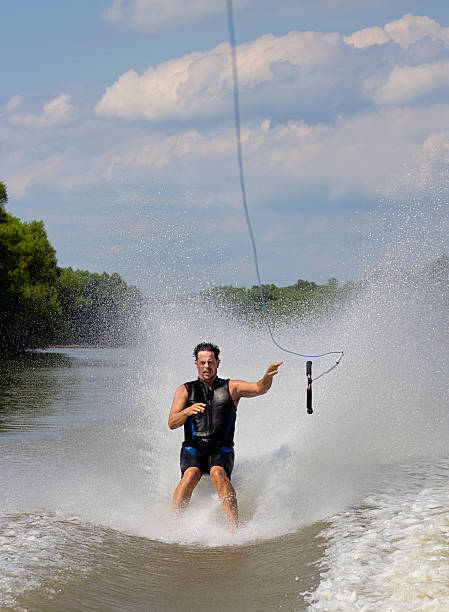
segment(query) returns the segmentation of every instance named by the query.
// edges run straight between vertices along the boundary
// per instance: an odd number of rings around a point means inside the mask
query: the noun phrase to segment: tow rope
[[[320,374],[314,379],[312,379],[312,362],[308,360],[306,365],[307,387],[307,395],[306,399],[307,407],[307,413],[312,414],[312,382],[331,372],[340,362],[344,354],[343,350],[337,351],[328,351],[321,354],[311,355],[300,353],[283,347],[275,340],[272,330],[266,306],[259,267],[257,248],[247,203],[245,179],[244,174],[241,134],[240,106],[239,97],[239,83],[237,65],[237,59],[234,22],[232,0],[226,0],[231,61],[233,81],[233,92],[234,112],[235,134],[238,167],[242,202],[252,248],[255,267],[263,313],[266,326],[272,341],[281,351],[301,357],[308,358],[321,358],[330,355],[339,355],[335,364],[331,367]]]

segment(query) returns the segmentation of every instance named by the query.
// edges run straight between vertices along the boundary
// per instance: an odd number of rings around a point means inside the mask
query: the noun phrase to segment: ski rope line
[[[313,355],[302,354],[282,347],[275,339],[272,330],[266,306],[259,268],[256,243],[248,209],[243,164],[243,160],[241,138],[241,128],[239,94],[239,88],[235,34],[232,0],[226,0],[230,45],[233,85],[234,117],[237,152],[237,158],[242,201],[243,206],[252,248],[262,307],[265,323],[272,341],[281,351],[306,358],[320,358],[329,355],[339,355],[335,364],[330,368],[312,380],[316,380],[333,370],[340,362],[344,353],[343,351],[329,351],[321,354]]]

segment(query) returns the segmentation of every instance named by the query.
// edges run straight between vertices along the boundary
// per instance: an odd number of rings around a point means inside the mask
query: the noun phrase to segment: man
[[[208,343],[200,343],[194,349],[195,364],[198,372],[198,379],[179,386],[175,393],[170,412],[168,422],[170,429],[175,429],[184,425],[185,440],[181,450],[180,461],[182,478],[175,491],[173,499],[173,510],[178,511],[186,506],[203,473],[209,473],[230,524],[232,531],[237,528],[238,514],[236,494],[230,480],[234,462],[233,440],[237,406],[242,397],[250,398],[264,394],[271,388],[273,378],[282,362],[276,362],[270,365],[262,379],[256,382],[250,382],[218,378],[217,371],[220,363],[218,346]]]

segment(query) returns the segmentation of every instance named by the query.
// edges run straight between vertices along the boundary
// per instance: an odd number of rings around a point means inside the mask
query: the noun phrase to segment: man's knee
[[[213,466],[210,470],[210,474],[211,480],[217,492],[222,503],[231,503],[233,506],[236,505],[236,496],[235,491],[233,487],[226,471],[223,467],[219,466]]]
[[[225,482],[229,482],[230,480],[226,471],[222,466],[212,466],[210,469],[210,477],[213,484],[218,483]]]
[[[202,473],[200,468],[196,467],[190,467],[185,470],[182,476],[182,477],[181,481],[187,485],[193,485],[197,484],[201,477]]]

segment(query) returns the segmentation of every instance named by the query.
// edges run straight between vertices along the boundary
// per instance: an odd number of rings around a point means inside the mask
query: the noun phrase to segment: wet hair
[[[204,343],[199,343],[194,349],[193,355],[194,355],[196,361],[198,358],[198,353],[201,351],[208,351],[213,352],[215,357],[217,360],[219,359],[220,349],[215,345],[211,343],[202,342]]]

